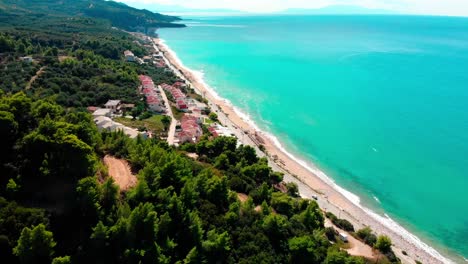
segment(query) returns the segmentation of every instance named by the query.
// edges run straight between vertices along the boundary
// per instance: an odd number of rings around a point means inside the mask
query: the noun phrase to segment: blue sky
[[[402,13],[434,15],[468,16],[468,0],[117,0],[131,5],[136,3],[141,4],[153,4],[176,5],[189,8],[206,9],[217,8],[223,8],[262,13],[273,12],[291,8],[310,8],[312,9],[325,7],[331,5],[351,5],[374,9],[384,9]]]

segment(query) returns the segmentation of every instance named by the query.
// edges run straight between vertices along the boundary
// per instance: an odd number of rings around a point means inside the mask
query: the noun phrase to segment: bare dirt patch
[[[104,162],[108,169],[109,175],[113,178],[115,182],[120,188],[120,189],[124,191],[136,185],[137,181],[136,176],[132,174],[130,167],[127,161],[113,157],[107,154],[104,158]]]
[[[246,202],[248,199],[248,195],[241,193],[237,193],[238,199],[242,202]]]
[[[67,59],[75,59],[75,57],[69,56],[58,56],[59,62],[62,62]]]

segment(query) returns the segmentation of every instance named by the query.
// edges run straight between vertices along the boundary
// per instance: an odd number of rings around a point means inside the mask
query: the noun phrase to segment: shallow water
[[[317,165],[341,186],[360,196],[362,203],[381,214],[385,213],[421,238],[446,254],[460,254],[468,257],[468,196],[466,192],[468,185],[468,77],[468,18],[392,16],[258,16],[254,17],[197,18],[187,21],[190,27],[183,29],[161,29],[159,34],[189,68],[202,71],[208,84],[220,95],[248,114],[263,129],[277,136],[287,149],[296,155]]]

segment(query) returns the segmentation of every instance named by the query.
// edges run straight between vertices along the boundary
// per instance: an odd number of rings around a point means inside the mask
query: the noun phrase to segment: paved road
[[[175,134],[176,124],[177,126],[177,121],[174,117],[173,115],[171,106],[165,92],[162,88],[162,87],[158,85],[158,89],[160,89],[162,97],[165,103],[167,110],[167,115],[171,118],[171,122],[168,133],[167,141],[169,145],[174,145]]]

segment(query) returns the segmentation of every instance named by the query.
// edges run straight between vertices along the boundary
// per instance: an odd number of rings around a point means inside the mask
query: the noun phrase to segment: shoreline
[[[428,245],[387,216],[381,216],[360,204],[360,200],[358,196],[339,186],[329,177],[316,166],[298,158],[286,150],[278,139],[273,135],[264,132],[244,113],[231,104],[228,100],[222,98],[208,85],[204,82],[202,74],[185,67],[175,52],[166,45],[162,39],[154,38],[154,41],[162,53],[167,65],[180,77],[189,82],[196,92],[200,94],[209,101],[210,107],[217,112],[222,123],[234,131],[239,141],[244,144],[253,146],[261,156],[265,156],[258,148],[259,144],[263,145],[269,155],[267,156],[270,166],[275,170],[285,173],[284,181],[297,183],[302,197],[311,198],[313,194],[319,197],[317,202],[322,209],[333,213],[341,218],[347,219],[358,229],[368,225],[375,233],[388,235],[392,239],[394,252],[404,263],[414,263],[414,258],[424,263],[454,263]],[[403,250],[407,252],[408,256],[401,254]]]

